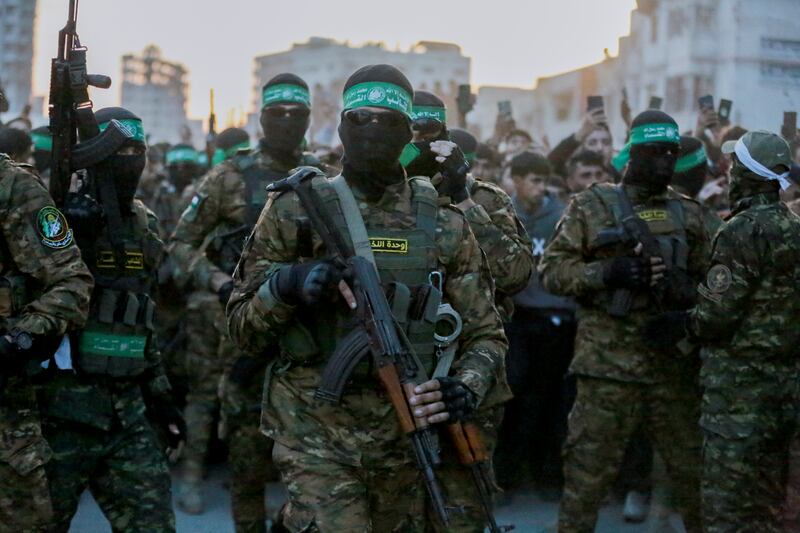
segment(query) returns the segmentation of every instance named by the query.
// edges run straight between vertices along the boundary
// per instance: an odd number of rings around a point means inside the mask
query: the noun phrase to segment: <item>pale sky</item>
[[[208,90],[215,88],[218,114],[223,121],[229,109],[250,110],[253,61],[254,56],[289,49],[294,42],[304,42],[311,36],[331,37],[357,44],[367,41],[384,41],[391,49],[399,45],[404,49],[420,40],[448,41],[461,45],[464,54],[472,58],[472,85],[500,85],[532,87],[536,78],[566,71],[602,60],[604,47],[617,54],[617,39],[629,31],[630,11],[635,8],[636,0],[405,0],[398,1],[330,0],[118,0],[80,0],[79,33],[84,44],[88,46],[90,71],[113,76],[115,84],[110,91],[94,91],[95,108],[118,103],[121,73],[120,58],[124,53],[137,53],[150,43],[158,44],[166,59],[183,63],[189,71],[190,91],[189,116],[198,119],[208,114]],[[35,93],[46,94],[49,81],[49,62],[56,51],[57,33],[66,19],[68,0],[39,0],[34,67]]]

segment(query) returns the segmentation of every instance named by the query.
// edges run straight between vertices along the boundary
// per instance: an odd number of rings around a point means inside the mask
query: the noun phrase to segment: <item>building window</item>
[[[708,6],[698,5],[696,8],[696,24],[698,29],[709,30],[713,28],[716,16],[716,8],[713,6]]]
[[[763,82],[774,84],[787,85],[796,87],[800,86],[800,66],[770,61],[761,61],[761,78]]]
[[[774,59],[800,60],[800,41],[762,37],[761,42],[761,47],[763,55]]]
[[[684,11],[680,9],[674,9],[669,12],[668,21],[667,34],[670,38],[682,35],[684,27],[687,22]]]
[[[562,122],[570,119],[571,115],[573,100],[573,93],[570,91],[566,91],[555,95],[554,99],[555,107],[555,117],[557,121]]]
[[[679,112],[687,109],[687,105],[689,97],[684,78],[680,76],[667,78],[666,89],[666,110],[669,112]]]

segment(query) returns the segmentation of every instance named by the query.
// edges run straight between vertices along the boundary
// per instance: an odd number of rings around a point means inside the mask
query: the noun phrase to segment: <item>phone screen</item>
[[[604,109],[604,101],[602,96],[594,95],[587,97],[587,111],[591,112],[592,111],[598,109]]]
[[[650,99],[648,109],[660,110],[663,104],[663,99],[660,97],[656,96],[652,96]]]
[[[703,111],[708,109],[713,110],[714,108],[714,102],[713,97],[711,94],[702,96],[698,100],[698,104]]]

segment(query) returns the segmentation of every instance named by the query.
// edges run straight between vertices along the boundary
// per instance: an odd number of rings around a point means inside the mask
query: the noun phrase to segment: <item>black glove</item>
[[[324,299],[331,299],[335,297],[337,285],[344,275],[344,270],[331,261],[321,260],[295,264],[282,268],[270,280],[272,292],[284,302],[291,305],[302,303],[312,305],[319,303]]]
[[[74,193],[68,193],[63,208],[63,212],[70,226],[73,230],[76,240],[84,243],[93,242],[97,237],[105,222],[102,206],[94,199],[86,194]]]
[[[460,379],[449,377],[438,378],[442,394],[442,399],[450,416],[450,422],[462,421],[468,418],[477,407],[477,399],[475,395]]]
[[[636,290],[648,287],[650,283],[651,275],[651,268],[647,260],[641,257],[629,256],[620,256],[612,259],[606,262],[603,269],[603,282],[607,287],[616,288],[622,288]]]
[[[258,374],[261,368],[261,376],[263,379],[263,364],[257,359],[251,356],[244,355],[237,358],[233,365],[229,374],[229,380],[234,383],[242,387],[247,386]]]
[[[467,199],[470,195],[466,185],[467,175],[469,171],[469,165],[465,158],[463,153],[460,148],[456,146],[450,156],[447,157],[440,167],[443,180],[439,186],[438,191],[441,195],[450,197],[452,203],[457,204]]]
[[[229,280],[218,289],[217,294],[220,302],[225,309],[229,300],[232,294],[234,288],[234,284],[232,280]]]
[[[28,333],[17,329],[13,329],[8,333],[0,336],[0,368],[6,372],[11,373],[17,373],[24,369],[28,356],[33,345],[33,339]]]
[[[688,311],[670,311],[658,315],[649,319],[645,324],[642,331],[646,344],[660,351],[671,351],[679,341],[687,336],[689,321],[689,316]]]
[[[158,394],[146,398],[148,414],[153,422],[158,425],[167,440],[169,448],[173,450],[177,450],[181,442],[185,441],[187,429],[184,419],[181,413],[175,405],[171,397],[167,394]],[[174,425],[180,432],[176,435],[170,430],[170,425]]]

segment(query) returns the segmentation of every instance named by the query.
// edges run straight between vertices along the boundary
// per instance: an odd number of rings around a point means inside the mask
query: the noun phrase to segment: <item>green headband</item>
[[[226,160],[232,157],[238,153],[238,152],[246,150],[250,150],[250,141],[243,141],[243,142],[223,150],[222,151],[225,160]],[[216,160],[216,153],[215,158]]]
[[[700,148],[686,155],[679,158],[676,164],[675,173],[682,173],[700,165],[708,165],[708,160],[707,155],[704,147],[702,145]]]
[[[406,90],[399,86],[391,83],[383,82],[365,82],[353,86],[346,90],[343,97],[345,110],[368,106],[382,107],[397,111],[411,118],[413,117],[412,110],[412,99],[410,94]]]
[[[146,138],[144,128],[141,120],[135,119],[116,119],[132,136],[134,140],[146,144]],[[111,121],[100,124],[99,126],[100,132],[105,131]]]
[[[49,152],[52,151],[52,138],[50,135],[39,133],[31,133],[31,138],[33,142],[35,150],[45,151]]]
[[[469,164],[473,165],[477,156],[477,152],[470,152],[468,153],[464,153],[464,157]]]
[[[179,163],[188,163],[199,164],[199,155],[196,150],[186,147],[173,149],[168,151],[165,158],[167,165]]]
[[[294,84],[276,84],[264,88],[262,95],[262,108],[266,106],[278,103],[298,103],[310,107],[311,104],[309,91],[305,88]]]
[[[629,141],[618,154],[612,158],[611,165],[619,172],[621,172],[630,159],[630,154],[631,144]]]
[[[676,125],[669,123],[656,123],[654,124],[646,124],[632,128],[630,138],[630,144],[635,145],[650,143],[663,142],[676,144],[680,144],[680,134]]]
[[[446,124],[446,110],[444,107],[426,106],[413,106],[411,117],[414,120],[425,118],[429,118],[437,120],[443,124]]]

